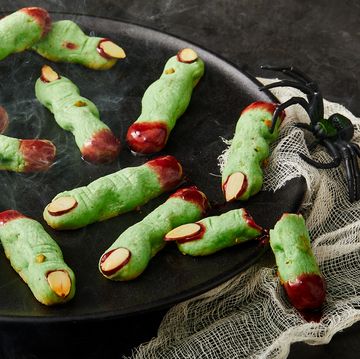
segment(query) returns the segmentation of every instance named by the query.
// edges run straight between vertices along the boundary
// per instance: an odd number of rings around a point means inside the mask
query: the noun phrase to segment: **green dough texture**
[[[16,138],[8,137],[9,136],[0,135],[0,169],[5,170],[19,172],[23,172],[25,168],[25,161],[23,156],[20,150],[20,140]]]
[[[187,254],[193,256],[203,256],[212,254],[225,248],[233,246],[258,237],[262,232],[260,227],[258,227],[248,215],[244,208],[229,211],[219,216],[208,217],[197,222],[203,228],[198,236],[195,235],[193,240],[178,241],[177,245],[179,249],[183,254]]]
[[[166,63],[162,74],[160,78],[149,86],[145,92],[142,101],[142,112],[136,122],[156,122],[161,121],[166,123],[169,133],[176,124],[176,121],[185,111],[189,104],[193,89],[204,73],[204,62],[199,58],[194,62],[189,64],[178,61],[177,56],[173,56]],[[172,68],[174,72],[167,73]]]
[[[103,40],[103,38],[87,36],[75,22],[68,20],[64,20],[53,23],[51,30],[43,40],[36,43],[32,48],[34,50],[39,54],[49,60],[56,62],[67,62],[80,64],[89,68],[97,70],[105,70],[111,68],[118,60],[114,58],[108,58],[100,55],[98,48],[99,42]]]
[[[36,18],[30,15],[25,10],[27,9],[22,9],[5,17],[0,20],[0,61],[13,53],[23,51],[29,48],[42,38],[44,29],[41,27]]]
[[[78,87],[71,81],[65,77],[61,77],[53,82],[45,82],[40,78],[36,81],[35,90],[37,99],[50,111],[54,114],[55,119],[59,126],[65,130],[69,131],[74,135],[76,143],[84,157],[86,157],[86,149],[91,146],[93,140],[97,134],[105,132],[111,134],[108,136],[113,136],[111,131],[107,125],[101,121],[98,109],[93,102],[81,96]]]
[[[223,189],[229,176],[237,172],[241,172],[246,176],[247,182],[247,186],[245,190],[237,199],[242,200],[246,200],[251,196],[259,192],[262,186],[263,180],[263,174],[262,167],[263,163],[269,156],[269,145],[278,137],[280,121],[279,120],[272,134],[268,129],[271,124],[272,114],[276,107],[272,103],[258,102],[252,104],[243,111],[237,123],[235,133],[229,150],[228,155],[222,174],[222,181]]]
[[[37,221],[24,217],[16,211],[6,211],[18,213],[19,217],[11,220],[5,223],[1,222],[0,229],[0,238],[6,254],[15,270],[28,285],[31,290],[38,301],[46,305],[50,305],[64,303],[70,300],[75,295],[75,277],[73,272],[64,262],[62,253],[60,248]],[[68,272],[71,282],[71,288],[69,294],[65,297],[58,296],[51,288],[47,280],[47,273],[57,270]],[[42,262],[37,261],[38,256],[45,256]]]
[[[270,244],[275,256],[278,271],[281,282],[295,282],[296,278],[304,274],[315,274],[320,275],[320,271],[317,263],[311,248],[310,239],[304,218],[300,215],[294,214],[284,214],[280,220],[276,224],[274,229],[270,230]]]
[[[71,211],[61,215],[51,215],[48,211],[49,204],[45,209],[43,214],[45,220],[52,228],[59,229],[74,229],[83,227],[91,223],[108,219],[118,215],[135,209],[168,190],[174,188],[180,181],[181,174],[178,181],[174,181],[174,186],[167,187],[162,184],[161,173],[159,174],[152,166],[153,161],[149,161],[143,165],[136,167],[129,167],[100,178],[94,181],[88,185],[58,194],[53,200],[62,197],[70,196],[76,200],[77,206]]]
[[[101,261],[104,255],[100,258],[99,267],[100,272],[109,279],[117,281],[122,281],[131,280],[139,276],[146,268],[151,258],[157,254],[165,245],[164,236],[171,230],[176,227],[186,223],[193,222],[201,218],[203,213],[203,208],[196,203],[180,197],[175,197],[171,196],[168,200],[153,211],[141,221],[130,227],[124,232],[117,239],[104,254],[109,252],[118,248],[125,248],[129,250],[131,254],[129,262],[119,270],[111,275],[105,275],[101,269]]]

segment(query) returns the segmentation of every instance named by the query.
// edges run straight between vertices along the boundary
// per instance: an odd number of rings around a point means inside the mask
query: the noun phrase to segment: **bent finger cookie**
[[[57,62],[67,62],[80,64],[89,68],[97,70],[105,70],[111,68],[118,60],[126,57],[124,50],[109,39],[97,37],[91,37],[86,35],[77,24],[69,20],[64,20],[53,23],[51,30],[43,39],[35,44],[32,49],[45,58]]]
[[[132,210],[146,203],[166,191],[172,190],[178,186],[182,180],[182,168],[179,162],[172,156],[165,156],[149,161],[142,166],[126,168],[114,173],[100,178],[91,183],[87,186],[81,187],[58,194],[48,206],[44,209],[44,218],[51,227],[57,229],[76,229],[98,221],[102,221],[107,219]]]
[[[81,96],[78,88],[75,84],[65,77],[61,77],[54,71],[49,66],[45,65],[42,69],[42,75],[37,81],[35,87],[36,96],[39,101],[54,114],[56,122],[65,130],[72,132],[75,138],[75,141],[81,152],[83,158],[88,161],[96,163],[109,162],[115,159],[118,155],[120,151],[120,142],[114,135],[107,125],[100,120],[99,112],[94,103],[87,99]]]
[[[0,134],[0,169],[5,170],[19,172],[34,172],[47,170],[54,160],[56,152],[56,148],[54,144],[48,140],[32,139],[19,139],[6,136]]]
[[[187,254],[193,256],[203,256],[212,254],[222,249],[233,246],[238,244],[258,237],[262,232],[262,228],[256,224],[252,218],[245,209],[235,209],[218,216],[207,217],[197,222],[185,224],[170,231],[165,237],[165,241],[176,241],[179,249],[183,254]]]
[[[5,251],[6,256],[10,261],[11,265],[29,287],[38,301],[46,305],[53,305],[67,302],[75,295],[75,277],[73,272],[64,262],[62,253],[60,248],[37,221],[26,217],[19,212],[13,210],[9,210],[0,213],[0,239]]]
[[[326,288],[325,281],[321,273],[311,248],[310,239],[303,217],[301,215],[285,213],[270,232],[270,244],[275,256],[280,281],[283,286],[290,301],[294,307],[300,310],[313,309],[319,309],[325,300]]]
[[[164,148],[168,139],[170,132],[174,127],[178,118],[184,113],[190,101],[193,89],[203,75],[204,71],[204,63],[192,49],[183,49],[175,56],[169,59],[166,64],[163,73],[160,78],[151,85],[144,94],[142,101],[142,111],[140,116],[129,128],[127,134],[127,141],[130,148],[135,152],[147,154],[157,152]]]
[[[235,134],[228,152],[227,159],[222,174],[222,187],[226,201],[241,200],[246,200],[251,196],[259,192],[262,186],[263,180],[263,175],[262,166],[264,162],[269,156],[269,146],[278,136],[280,123],[283,119],[284,113],[278,118],[276,126],[272,134],[270,130],[272,123],[272,115],[276,108],[275,104],[264,102],[254,102],[243,110],[236,126]]]
[[[141,221],[124,231],[119,237],[101,257],[99,263],[99,269],[102,274],[109,279],[119,281],[124,281],[133,279],[139,276],[146,268],[151,258],[157,254],[165,246],[164,236],[172,229],[182,224],[195,221],[201,218],[207,207],[208,203],[206,196],[195,187],[181,189],[176,192],[163,204],[158,207],[148,215]]]
[[[5,17],[0,20],[0,61],[13,53],[24,51],[32,46],[42,38],[50,30],[51,24],[50,16],[46,10],[38,7],[26,7],[28,8],[23,8]]]

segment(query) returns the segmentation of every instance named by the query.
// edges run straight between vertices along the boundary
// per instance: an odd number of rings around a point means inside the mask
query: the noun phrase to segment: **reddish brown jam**
[[[7,210],[0,213],[0,226],[4,225],[9,222],[16,219],[21,218],[28,218],[16,210]]]
[[[304,274],[297,277],[296,281],[292,282],[285,282],[284,285],[285,290],[290,301],[295,308],[301,311],[303,310],[318,309],[321,307],[325,299],[326,291],[326,285],[324,279],[321,275],[315,274]]]
[[[243,114],[248,111],[255,110],[253,109],[258,109],[266,111],[272,114],[273,114],[277,107],[277,105],[273,103],[259,101],[251,104],[244,109],[241,114]],[[281,122],[285,117],[285,113],[286,112],[282,111],[279,116],[281,118]]]
[[[139,122],[131,125],[128,130],[126,139],[129,146],[134,152],[145,154],[149,154],[157,152],[163,149],[166,144],[168,136],[168,130],[166,124],[162,122]]]
[[[181,164],[177,160],[174,156],[167,155],[169,156],[163,156],[147,162],[147,166],[151,167],[157,174],[161,185],[166,191],[170,190],[174,188],[180,184],[183,178],[183,173]]]
[[[192,241],[201,239],[204,235],[206,231],[206,230],[205,226],[201,223],[197,223],[200,227],[201,228],[200,231],[191,236],[185,237],[178,240],[177,239],[177,243],[181,244],[184,243]]]
[[[88,141],[84,145],[81,150],[82,156],[84,160],[94,163],[103,163],[110,162],[116,159],[120,153],[121,147],[120,142],[109,129],[103,129],[98,132]]]
[[[206,197],[202,192],[198,190],[196,186],[193,186],[189,187],[180,189],[170,196],[170,198],[173,197],[177,197],[189,202],[191,202],[199,206],[201,210],[203,213],[208,209],[209,205],[209,203]]]
[[[3,132],[7,129],[9,122],[9,120],[8,115],[5,109],[1,106],[0,107],[0,133],[5,133]]]
[[[129,250],[129,254],[127,258],[118,266],[108,271],[104,270],[103,271],[102,265],[113,252],[120,248],[116,248],[104,254],[101,258],[100,263],[100,267],[103,274],[107,276],[110,276],[114,274],[120,270],[122,268],[130,261],[131,257],[131,253]]]
[[[244,209],[243,216],[244,220],[246,221],[247,225],[262,233],[263,232],[263,228],[255,223],[255,222],[251,215]]]
[[[48,12],[44,9],[39,7],[28,7],[20,10],[20,11],[24,12],[35,19],[35,20],[39,25],[42,29],[42,37],[43,37],[50,31],[51,27],[51,19]]]
[[[106,53],[105,52],[102,48],[101,45],[103,42],[111,41],[111,40],[107,38],[104,38],[100,40],[97,47],[97,50],[100,55],[106,59],[112,59],[114,58],[110,56]]]
[[[78,45],[74,43],[65,41],[63,44],[63,48],[64,47],[68,49],[73,50],[78,48]]]
[[[244,178],[241,189],[239,191],[236,196],[232,201],[239,199],[246,190],[247,190],[248,184],[247,176],[244,173]],[[230,177],[229,175],[227,179],[225,182],[222,187],[224,195],[226,192],[226,188],[228,181]]]
[[[53,163],[55,156],[56,152],[56,148],[53,143],[47,140],[20,140],[20,151],[22,155],[25,162],[24,172],[28,172],[41,171],[46,170]]]

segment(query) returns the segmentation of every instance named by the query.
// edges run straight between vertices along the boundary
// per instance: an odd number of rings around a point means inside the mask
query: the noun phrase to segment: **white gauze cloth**
[[[311,135],[293,125],[298,122],[310,123],[306,112],[298,105],[286,108],[286,117],[283,123],[280,138],[273,145],[269,165],[266,169],[264,181],[264,189],[275,190],[284,185],[286,181],[301,175],[306,179],[307,191],[301,212],[305,218],[312,240],[313,250],[327,283],[327,291],[326,302],[320,322],[307,322],[287,301],[278,279],[275,274],[275,266],[271,255],[224,284],[200,296],[174,306],[165,316],[159,328],[157,337],[137,348],[132,355],[133,359],[217,358],[221,359],[248,358],[287,358],[291,343],[302,341],[314,345],[328,343],[334,334],[360,320],[360,202],[349,203],[344,166],[343,162],[338,168],[327,170],[319,170],[307,164],[299,158],[298,153],[302,153],[320,162],[328,162],[332,160],[323,147],[319,146],[310,154],[306,146],[305,138],[309,144],[313,139]],[[356,133],[352,141],[359,142],[360,130],[360,119],[355,117],[341,105],[325,101],[325,118],[334,113],[342,113],[354,123]],[[276,88],[272,90],[281,103],[294,96],[306,97],[298,90],[291,88]],[[276,80],[259,79],[262,83],[267,84]],[[220,167],[227,154],[220,156]]]

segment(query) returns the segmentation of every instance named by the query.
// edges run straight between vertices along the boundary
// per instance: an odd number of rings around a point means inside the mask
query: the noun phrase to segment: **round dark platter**
[[[48,227],[42,219],[43,208],[58,192],[86,184],[97,178],[125,167],[140,165],[152,157],[134,156],[125,145],[124,138],[128,127],[139,115],[142,94],[149,85],[159,77],[166,60],[180,49],[191,45],[205,61],[206,73],[195,90],[189,108],[179,121],[171,136],[166,148],[161,154],[173,154],[182,163],[190,185],[194,184],[204,191],[219,213],[242,205],[239,203],[223,206],[217,158],[226,147],[220,137],[231,138],[241,110],[255,100],[273,101],[272,95],[258,91],[257,81],[215,55],[183,40],[140,26],[107,19],[54,13],[53,19],[70,19],[76,21],[86,32],[111,38],[126,50],[127,58],[108,71],[94,71],[72,64],[50,64],[56,71],[69,78],[79,86],[82,95],[92,100],[99,108],[102,118],[122,141],[123,149],[117,161],[111,164],[96,166],[83,161],[70,133],[63,131],[55,122],[52,115],[35,98],[34,85],[43,64],[50,62],[30,52],[13,55],[0,63],[0,104],[6,108],[10,117],[10,125],[5,135],[23,138],[47,138],[56,144],[58,152],[56,164],[47,172],[29,175],[1,172],[0,210],[16,209],[39,221],[62,248],[65,260],[77,276],[77,292],[74,299],[66,305],[48,308],[38,303],[29,290],[12,268],[2,252],[0,256],[0,323],[57,323],[112,318],[120,318],[166,307],[204,292],[227,280],[258,260],[267,249],[254,241],[205,258],[193,258],[181,255],[174,245],[169,245],[153,259],[147,269],[138,279],[126,283],[112,282],[104,278],[97,269],[98,257],[126,228],[137,222],[167,198],[168,194],[152,201],[136,212],[132,212],[76,231],[57,232]],[[272,227],[283,212],[298,210],[305,188],[303,179],[299,178],[287,183],[285,187],[276,192],[262,192],[247,202],[246,207],[258,223],[266,228]]]

